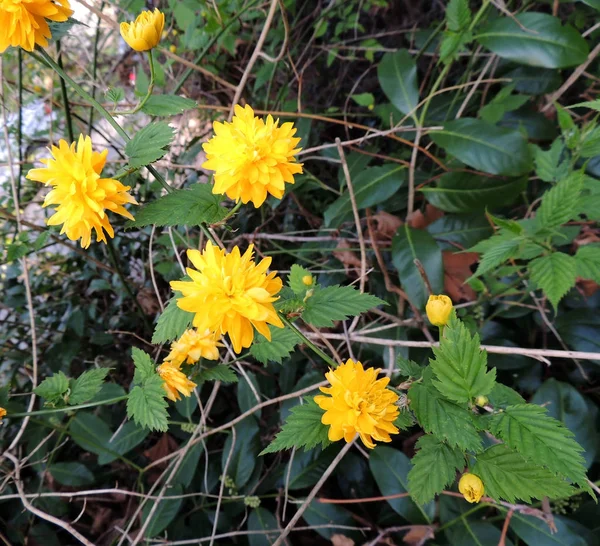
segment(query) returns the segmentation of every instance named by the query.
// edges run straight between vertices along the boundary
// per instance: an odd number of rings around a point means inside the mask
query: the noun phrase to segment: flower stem
[[[3,419],[42,415],[67,412],[82,409],[104,405],[113,404],[127,399],[127,395],[121,396],[96,402],[90,402],[83,404],[70,406],[62,408],[44,409],[30,412],[12,413],[5,415]]]
[[[47,65],[58,73],[75,91],[79,95],[98,111],[123,139],[127,144],[131,139],[110,113],[93,97],[73,80],[42,48],[37,50],[40,55],[30,52],[29,53],[34,59]],[[146,165],[149,171],[168,192],[173,191],[164,178],[152,165]]]
[[[326,362],[333,368],[337,368],[339,364],[325,353],[319,348],[310,340],[297,328],[296,328],[288,318],[281,314],[280,313],[280,317],[283,323],[287,325],[311,350]]]
[[[242,205],[242,201],[238,199],[238,201],[235,205],[227,214],[221,221],[220,223],[224,223],[233,216],[234,216],[236,212],[240,209]]]
[[[129,115],[134,114],[143,108],[146,103],[150,97],[152,95],[155,83],[155,69],[153,55],[151,48],[148,52],[150,71],[150,81],[148,87],[147,92],[145,96],[139,103],[136,107],[130,110],[119,112],[115,112],[115,115]]]
[[[63,105],[65,113],[65,123],[68,135],[71,142],[75,140],[74,138],[73,127],[69,102],[64,78],[61,75],[60,80],[61,93],[63,100]],[[64,70],[61,52],[61,41],[57,39],[56,43],[57,57],[57,63],[60,68]]]

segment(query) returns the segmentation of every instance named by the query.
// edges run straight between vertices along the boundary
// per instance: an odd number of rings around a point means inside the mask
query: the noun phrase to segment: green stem
[[[61,93],[63,100],[63,105],[65,113],[65,123],[68,135],[70,142],[74,142],[74,137],[72,121],[70,107],[65,81],[61,75],[60,80]],[[64,73],[64,69],[61,52],[61,43],[58,39],[56,43],[57,57],[57,64]]]
[[[119,112],[114,113],[117,115],[129,115],[134,114],[141,110],[148,100],[152,94],[155,84],[155,69],[153,55],[151,48],[148,52],[150,71],[150,81],[148,87],[147,92],[145,96],[139,103],[136,107],[131,110]]]
[[[92,81],[95,82],[96,78],[97,71],[98,57],[98,47],[100,35],[100,24],[101,20],[100,15],[98,17],[98,23],[96,29],[94,43],[93,65],[92,68]],[[88,133],[91,137],[93,127],[94,109],[90,108],[89,118],[88,125]],[[96,87],[92,84],[91,91],[91,95],[95,100]],[[102,1],[99,8],[99,14],[103,14],[102,13],[105,2]]]
[[[221,223],[224,223],[233,216],[234,216],[236,212],[240,209],[242,205],[242,201],[238,199],[238,201],[235,205],[227,214],[221,221]]]
[[[23,417],[44,415],[74,411],[81,409],[117,403],[127,399],[127,395],[121,396],[96,402],[88,402],[88,403],[61,408],[46,409],[29,412],[11,413],[4,416],[4,419]]]
[[[93,97],[64,72],[58,64],[42,49],[38,49],[40,56],[31,52],[28,53],[39,62],[45,64],[56,71],[79,95],[98,111],[123,139],[127,144],[131,139],[110,113]],[[173,191],[164,178],[152,165],[145,166],[148,170],[168,192]]]
[[[313,343],[299,330],[296,328],[288,318],[281,314],[280,313],[280,317],[283,323],[287,325],[291,330],[293,332],[316,354],[326,362],[333,368],[337,368],[339,364],[336,362]]]

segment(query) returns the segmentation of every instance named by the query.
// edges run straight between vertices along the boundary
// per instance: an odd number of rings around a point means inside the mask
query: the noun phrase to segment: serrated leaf
[[[316,403],[313,397],[306,397],[303,404],[295,406],[291,409],[291,413],[279,432],[274,439],[259,455],[276,452],[294,447],[298,448],[302,447],[306,450],[311,449],[320,444],[323,448],[330,444],[328,437],[328,427],[320,422],[324,412]]]
[[[415,424],[415,420],[413,414],[407,409],[401,409],[400,413],[394,422],[394,425],[401,430],[407,430]]]
[[[430,359],[430,367],[437,378],[433,382],[434,386],[448,399],[461,403],[468,403],[478,396],[488,394],[493,388],[495,381],[495,368],[487,372],[487,353],[480,348],[480,342],[478,334],[471,336],[465,325],[453,316],[449,323],[444,329],[443,335],[440,340],[440,346],[432,348],[436,359]]]
[[[288,358],[299,341],[298,336],[288,328],[279,328],[271,327],[271,341],[268,341],[264,336],[260,335],[255,340],[250,348],[250,353],[256,360],[266,365],[269,361],[281,364],[284,359]]]
[[[469,30],[460,32],[446,31],[443,33],[443,37],[440,44],[440,61],[445,64],[447,64],[455,60],[460,52],[472,41],[473,37],[472,33]]]
[[[43,380],[38,387],[34,389],[35,394],[45,399],[47,404],[53,405],[59,402],[63,402],[63,398],[69,388],[69,378],[61,371],[60,371]]]
[[[412,385],[408,392],[408,396],[410,403],[410,408],[415,414],[418,422],[424,430],[446,440],[450,445],[459,447],[466,450],[479,451],[483,444],[475,427],[471,413],[466,409],[444,398],[438,390],[429,382],[420,383]]]
[[[339,320],[344,320],[351,316],[356,316],[372,308],[385,303],[384,301],[376,297],[366,293],[362,293],[350,286],[339,286],[335,285],[320,289],[315,291],[313,295],[306,300],[305,305],[305,309],[302,315],[303,320],[316,327],[328,327],[333,326],[333,322]]]
[[[583,185],[584,174],[580,171],[576,171],[566,178],[560,181],[552,188],[544,193],[541,204],[536,213],[536,220],[541,228],[548,228],[560,226],[574,217],[577,214],[576,207]]]
[[[530,504],[532,498],[541,499],[546,496],[551,498],[568,497],[574,493],[573,487],[563,480],[555,476],[548,470],[525,460],[521,455],[502,444],[491,446],[476,458],[477,461],[472,470],[474,474],[480,477],[484,484],[485,494],[497,500],[503,499],[513,504],[518,498]]]
[[[119,102],[125,98],[125,93],[123,89],[119,87],[114,88],[110,88],[106,91],[105,95],[105,99],[109,102],[115,103],[115,104]]]
[[[504,408],[510,405],[520,404],[525,403],[525,400],[513,389],[501,383],[496,382],[491,392],[487,395],[490,404],[495,408]]]
[[[156,367],[150,356],[145,352],[140,349],[134,347],[132,350],[132,356],[134,363],[135,369],[133,381],[134,384],[142,384],[147,380],[156,375]]]
[[[82,404],[92,399],[100,390],[105,378],[110,370],[109,368],[96,368],[83,372],[78,378],[70,380],[70,387],[71,391],[68,400],[68,405],[75,405]]]
[[[453,482],[456,476],[456,470],[460,471],[465,465],[465,459],[463,454],[460,450],[445,443],[435,436],[425,435],[420,438],[415,446],[418,450],[412,460],[413,467],[408,474],[408,483],[411,496],[416,499],[419,503],[424,504],[431,500],[446,487]]]
[[[177,298],[175,297],[170,299],[167,305],[158,320],[153,334],[152,341],[153,344],[159,344],[172,341],[181,337],[186,330],[190,328],[195,313],[185,311],[179,308],[177,304]]]
[[[586,279],[590,279],[597,283],[600,283],[600,244],[588,244],[580,247],[575,255],[576,267],[576,272],[577,276]]]
[[[497,438],[501,439],[512,449],[519,452],[524,458],[536,464],[546,466],[551,472],[565,476],[573,482],[587,488],[585,461],[581,454],[583,448],[573,439],[574,434],[559,421],[547,415],[547,410],[534,404],[509,405],[504,411],[483,417],[486,426]]]
[[[304,297],[309,286],[305,285],[303,281],[303,277],[310,276],[312,279],[312,273],[307,269],[303,267],[296,264],[292,264],[290,272],[288,279],[288,284],[296,296],[303,298]],[[311,285],[313,289],[315,287]]]
[[[468,4],[468,0],[450,0],[446,8],[446,17],[447,25],[449,30],[457,32],[467,28],[471,21],[471,12]]]
[[[178,225],[197,226],[203,223],[212,224],[220,221],[228,214],[228,210],[220,205],[222,200],[220,196],[212,194],[212,185],[198,183],[187,189],[175,190],[142,207],[136,214],[135,220],[127,223],[126,227],[141,227],[153,224],[159,226],[173,226]]]
[[[16,242],[11,244],[7,246],[6,263],[10,263],[11,262],[19,259],[28,254],[30,250],[29,245],[20,242]]]
[[[535,149],[534,157],[536,174],[545,182],[553,182],[562,178],[568,174],[569,170],[569,161],[560,162],[564,152],[564,145],[561,139],[556,139],[548,150],[545,151],[538,147],[533,148]]]
[[[560,252],[556,252],[535,259],[530,262],[528,267],[531,279],[538,287],[542,289],[555,309],[557,309],[558,304],[562,297],[574,286],[576,279],[576,261],[574,257]]]
[[[415,362],[411,360],[405,358],[401,356],[398,356],[396,362],[397,367],[400,374],[405,377],[409,377],[417,380],[421,378],[424,372],[424,368]]]
[[[168,405],[165,399],[165,391],[163,387],[163,381],[157,374],[145,380],[143,386],[135,386],[129,394],[127,401],[127,416],[140,426],[151,430],[166,431],[168,428],[167,417],[168,419],[167,408]]]
[[[143,112],[149,115],[156,116],[168,116],[180,114],[182,112],[196,107],[197,105],[196,101],[176,95],[167,94],[165,95],[151,95],[142,108]]]
[[[520,239],[514,234],[508,234],[504,235],[496,235],[488,240],[490,243],[488,249],[484,252],[477,269],[471,278],[475,278],[485,274],[497,268],[497,267],[516,255],[520,245]],[[470,250],[478,253],[478,245]]]
[[[134,168],[138,168],[149,164],[159,159],[166,153],[166,149],[170,144],[174,136],[174,129],[165,122],[155,122],[147,125],[137,132],[135,136],[125,145],[125,152],[129,159],[129,165]]]
[[[204,382],[209,381],[220,381],[223,383],[234,383],[238,382],[238,378],[232,368],[226,365],[218,365],[211,368],[206,368],[202,370],[198,374],[193,377],[193,380],[200,385]]]

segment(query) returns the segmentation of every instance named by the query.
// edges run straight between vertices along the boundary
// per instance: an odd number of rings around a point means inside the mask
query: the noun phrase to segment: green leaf
[[[261,507],[259,507],[252,510],[248,518],[248,530],[251,531],[258,532],[255,534],[250,534],[248,537],[249,546],[271,546],[273,542],[273,537],[280,533],[279,526],[275,517],[270,511]],[[270,534],[266,532],[271,531]]]
[[[407,456],[399,450],[387,446],[379,445],[370,453],[369,464],[371,472],[383,496],[390,496],[409,491],[409,474],[411,470],[411,463]],[[430,523],[434,511],[430,509],[434,506],[422,507],[409,497],[399,498],[387,499],[388,504],[400,515],[408,521],[415,523]]]
[[[147,380],[155,376],[156,374],[156,367],[150,356],[145,352],[140,349],[134,347],[132,350],[132,356],[134,363],[135,369],[133,381],[134,384],[142,384]]]
[[[197,105],[196,101],[183,97],[175,95],[165,94],[167,95],[151,95],[142,108],[143,112],[149,115],[156,116],[170,116],[179,114],[186,110],[188,110],[196,107]]]
[[[70,387],[71,391],[68,400],[68,405],[75,405],[82,404],[92,399],[100,390],[106,376],[110,370],[109,368],[96,368],[84,372],[76,379],[70,379]]]
[[[241,377],[237,390],[237,397],[238,403],[241,413],[245,413],[260,402],[261,391],[256,379],[256,375],[252,372],[246,372],[246,376]],[[254,393],[255,390],[258,395],[258,400]]]
[[[368,107],[374,104],[375,100],[373,94],[368,92],[366,93],[355,94],[351,96],[351,97],[357,104],[364,107]]]
[[[261,363],[266,365],[269,361],[281,364],[283,360],[289,357],[293,351],[294,347],[298,344],[299,340],[298,336],[288,328],[281,328],[271,327],[271,341],[268,341],[264,336],[260,335],[255,340],[250,348],[250,354]]]
[[[472,33],[469,31],[458,32],[448,31],[444,31],[440,46],[440,62],[447,64],[451,63],[458,58],[458,54],[472,41],[473,37]]]
[[[124,455],[143,442],[148,435],[149,431],[138,426],[134,422],[128,421],[123,424],[115,435],[108,442],[106,446],[112,453],[105,451],[99,454],[98,461],[98,465],[103,465],[108,464],[118,458],[117,455]]]
[[[302,489],[313,486],[318,481],[335,457],[336,453],[336,449],[332,447],[323,451],[318,447],[309,451],[297,450],[294,455],[289,472],[289,478],[288,487],[290,491]]]
[[[434,434],[439,438],[444,438],[450,445],[459,447],[466,450],[479,451],[483,445],[475,427],[470,411],[446,399],[442,395],[429,381],[419,384],[413,384],[407,393],[410,401],[410,409],[414,412],[419,423],[426,432]]]
[[[491,125],[482,120],[471,118],[463,118],[445,123],[442,130],[429,132],[429,137],[447,152],[474,169],[484,172],[497,175],[516,176],[528,173],[532,166],[532,158],[526,140],[519,131]]]
[[[313,277],[312,273],[307,269],[294,263],[291,267],[290,274],[288,278],[288,284],[296,296],[303,298],[305,297],[307,289],[311,287],[314,288],[314,278],[313,283],[309,286],[305,285],[302,279],[307,276]]]
[[[318,499],[314,499],[308,506],[307,510],[303,513],[303,519],[321,536],[329,541],[337,534],[341,532],[350,539],[358,541],[362,536],[349,528],[356,525],[356,521],[351,512],[338,505],[321,503]],[[332,523],[347,527],[342,531],[332,527]],[[315,539],[314,544],[318,544]]]
[[[468,4],[468,0],[450,0],[446,8],[446,20],[448,29],[455,32],[458,32],[467,28],[471,22],[471,12]]]
[[[157,374],[145,380],[143,386],[135,386],[129,394],[127,401],[127,416],[140,426],[152,430],[164,431],[168,430],[167,417],[168,419],[167,408],[168,405],[165,399],[165,391],[163,387],[163,381]]]
[[[138,168],[149,164],[161,158],[166,153],[166,149],[170,144],[174,136],[174,129],[165,122],[155,122],[147,125],[137,132],[133,139],[128,142],[125,147],[125,152],[129,159],[129,165],[134,168]]]
[[[589,108],[593,110],[598,111],[600,112],[600,99],[597,99],[593,101],[586,101],[575,104],[568,107],[569,109],[582,107]]]
[[[515,85],[516,91],[530,95],[540,95],[549,93],[557,89],[562,82],[560,74],[557,70],[535,67],[520,66],[503,75],[504,78],[510,78]]]
[[[486,494],[496,500],[502,499],[512,503],[520,499],[530,504],[532,498],[542,499],[546,496],[551,498],[568,497],[574,493],[574,489],[565,481],[556,477],[548,470],[525,460],[520,454],[511,450],[503,444],[496,444],[477,456],[472,472],[481,478],[484,484]]]
[[[494,236],[488,240],[490,244],[483,254],[477,269],[472,277],[474,278],[485,274],[495,269],[509,259],[516,256],[522,241],[513,234],[507,233]],[[478,252],[477,247],[473,247],[470,251]]]
[[[498,123],[504,116],[507,112],[511,112],[518,109],[528,101],[529,97],[525,95],[513,95],[514,85],[511,85],[501,88],[491,101],[479,110],[479,116],[485,121],[492,124]]]
[[[393,105],[403,114],[407,114],[415,109],[419,101],[419,93],[416,62],[407,49],[401,49],[395,52],[389,52],[384,55],[378,66],[378,77],[380,85],[385,94]]]
[[[176,297],[170,299],[167,305],[158,320],[153,334],[152,341],[153,344],[159,344],[172,341],[179,338],[186,330],[190,328],[195,314],[178,308]]]
[[[257,458],[260,447],[259,427],[255,418],[251,416],[247,418],[239,425],[235,427],[236,434],[235,445],[234,445],[231,433],[228,437],[223,448],[221,460],[221,467],[224,469],[227,458],[231,455],[229,464],[227,470],[227,475],[232,478],[237,488],[240,489],[248,483],[258,462]]]
[[[69,426],[69,433],[76,444],[86,451],[99,455],[106,453],[112,453],[110,449],[106,447],[112,435],[112,432],[108,425],[99,417],[91,413],[79,411]]]
[[[532,404],[520,404],[507,407],[504,411],[483,417],[486,426],[497,438],[501,439],[512,449],[519,452],[525,459],[533,463],[546,466],[551,472],[564,476],[588,490],[585,461],[581,454],[584,450],[573,438],[574,434],[559,421],[547,415],[545,408]]]
[[[562,297],[574,286],[576,279],[576,271],[577,263],[574,257],[560,252],[554,252],[554,253],[534,259],[529,263],[528,267],[531,279],[538,287],[542,289],[555,309],[557,309],[558,304]]]
[[[123,89],[119,87],[114,88],[109,88],[106,92],[104,96],[107,101],[116,104],[125,98],[125,93]]]
[[[520,404],[525,403],[525,400],[513,389],[501,383],[495,383],[493,389],[488,395],[489,402],[495,409],[504,408],[510,405]]]
[[[589,50],[587,43],[575,29],[569,25],[562,26],[559,18],[542,13],[529,12],[520,14],[515,17],[500,17],[491,22],[476,38],[479,43],[502,58],[507,59],[519,64],[549,68],[565,68],[579,65],[586,61]]]
[[[73,487],[79,487],[93,484],[95,480],[94,474],[84,465],[78,462],[59,462],[51,465],[48,469],[53,478],[62,485]]]
[[[328,427],[322,424],[321,419],[324,412],[316,403],[313,397],[306,397],[303,404],[293,407],[289,416],[279,432],[274,439],[259,455],[276,452],[294,447],[298,448],[302,447],[306,450],[311,449],[320,444],[325,448],[330,442],[328,438]]]
[[[600,283],[600,244],[595,244],[591,243],[580,247],[575,255],[576,267],[576,273],[578,277],[592,280],[597,283]]]
[[[564,152],[564,146],[561,139],[556,139],[548,150],[545,151],[538,147],[534,147],[535,153],[535,165],[536,173],[544,182],[554,182],[563,178],[568,175],[570,166],[568,161],[561,162]]]
[[[562,517],[555,515],[554,520],[556,531],[551,530],[546,521],[534,516],[528,516],[515,511],[511,520],[510,527],[518,537],[522,540],[524,544],[539,546],[591,546],[587,540],[566,524]],[[574,521],[570,519],[567,522],[571,523]]]
[[[20,242],[16,242],[8,245],[6,255],[6,264],[19,259],[28,254],[31,249],[30,249],[29,245]]]
[[[408,475],[408,484],[411,494],[419,503],[424,504],[430,501],[445,488],[455,480],[457,470],[462,470],[465,465],[465,459],[463,454],[460,450],[441,441],[437,437],[430,435],[420,437],[415,447],[419,450],[411,460],[413,467]]]
[[[153,224],[159,226],[173,226],[177,225],[198,226],[203,223],[210,224],[219,222],[228,214],[228,210],[220,205],[222,197],[212,194],[212,184],[196,183],[188,189],[175,190],[146,205],[136,213],[136,220],[127,222],[126,228],[141,227]]]
[[[550,228],[559,226],[565,223],[574,217],[577,213],[576,208],[583,185],[583,180],[584,176],[581,171],[577,171],[560,181],[552,188],[544,193],[541,204],[536,213],[536,220],[541,228]]]
[[[412,304],[419,308],[424,307],[428,297],[428,292],[424,282],[414,262],[415,259],[419,259],[423,266],[431,284],[434,293],[439,293],[443,291],[443,272],[442,253],[434,239],[427,231],[414,229],[405,224],[398,229],[392,240],[392,261],[398,273],[401,285],[407,294]]]
[[[423,375],[424,369],[423,367],[411,360],[409,360],[401,356],[398,356],[396,361],[397,367],[399,371],[402,376],[412,378],[416,380],[420,379]]]
[[[487,395],[492,389],[495,382],[495,369],[487,371],[487,353],[481,350],[479,336],[477,335],[471,336],[465,325],[453,316],[445,328],[440,340],[440,346],[432,348],[436,359],[430,360],[430,366],[437,379],[433,381],[434,386],[448,399],[461,403],[470,403],[476,396]]]
[[[313,295],[306,300],[305,307],[302,317],[306,322],[316,327],[332,327],[335,320],[344,320],[350,316],[356,316],[372,308],[385,303],[378,298],[366,293],[362,293],[350,286],[339,286],[336,285],[316,290]]]
[[[162,532],[176,518],[179,513],[183,498],[180,497],[183,492],[181,485],[175,485],[167,490],[164,496],[160,501],[144,534],[147,539],[155,536]],[[145,503],[142,509],[142,523],[145,523],[149,516],[151,510],[155,505],[156,501]],[[169,498],[171,497],[179,497],[177,498]]]
[[[443,175],[437,182],[436,186],[420,188],[429,203],[446,212],[454,212],[459,213],[488,210],[495,210],[514,203],[527,187],[527,178],[520,178],[505,180],[494,178],[489,178],[462,172],[451,172]]]
[[[357,206],[359,210],[385,202],[395,195],[405,182],[405,166],[393,163],[362,170],[352,181]],[[350,193],[346,191],[324,211],[324,227],[337,227],[347,218],[351,216],[352,208]]]
[[[476,214],[446,214],[431,224],[426,228],[429,232],[442,247],[442,250],[447,250],[459,248],[468,248],[483,239],[492,235],[493,231],[488,221],[484,215],[475,213]]]
[[[211,368],[206,368],[201,370],[200,373],[194,376],[194,381],[199,384],[209,381],[219,381],[223,383],[238,383],[238,377],[230,366],[224,365],[218,365]]]
[[[69,388],[69,378],[61,371],[60,371],[43,380],[38,387],[34,389],[34,393],[46,400],[46,404],[51,405],[64,401],[63,398]]]

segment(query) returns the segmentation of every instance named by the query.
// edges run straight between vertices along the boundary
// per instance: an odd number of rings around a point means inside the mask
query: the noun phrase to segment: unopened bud
[[[453,308],[451,299],[445,295],[430,295],[426,307],[426,313],[429,320],[434,326],[442,327],[446,325],[450,317]]]
[[[304,285],[309,286],[311,286],[313,283],[313,279],[312,275],[306,275],[302,277],[302,281]]]
[[[481,499],[484,493],[484,485],[481,479],[476,475],[469,473],[465,473],[461,478],[458,485],[458,488],[460,492],[469,503],[478,503]]]
[[[476,406],[483,407],[487,405],[489,401],[489,400],[486,396],[480,395],[475,398],[475,402]]]

